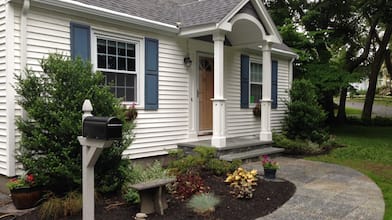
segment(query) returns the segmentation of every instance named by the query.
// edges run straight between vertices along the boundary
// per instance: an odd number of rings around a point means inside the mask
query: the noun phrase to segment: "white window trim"
[[[262,61],[260,60],[253,59],[251,58],[249,62],[249,86],[248,90],[249,88],[249,94],[248,92],[249,96],[248,98],[249,102],[249,108],[254,108],[256,105],[257,101],[255,100],[256,102],[255,103],[251,103],[250,99],[251,95],[251,71],[252,73],[251,67],[252,65],[250,64],[254,63],[262,65]],[[262,86],[263,86],[263,78],[261,83],[252,83],[254,84],[258,84]]]
[[[135,70],[137,77],[136,102],[123,101],[121,104],[128,106],[135,104],[136,108],[144,109],[145,85],[145,79],[144,81],[145,76],[144,65],[145,65],[144,38],[140,36],[136,36],[127,34],[126,33],[108,32],[107,31],[94,29],[92,27],[91,32],[91,62],[93,66],[93,72],[100,71],[97,67],[97,38],[111,39],[115,41],[120,41],[127,42],[135,44],[135,66],[136,66]],[[123,71],[113,70],[110,72],[123,72],[128,73],[131,71]]]

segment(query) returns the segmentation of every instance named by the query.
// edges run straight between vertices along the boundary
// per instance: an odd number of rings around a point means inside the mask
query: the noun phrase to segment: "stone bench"
[[[164,215],[163,210],[168,207],[166,197],[167,193],[164,185],[175,182],[176,178],[166,178],[164,179],[159,179],[141,183],[130,185],[131,188],[136,190],[139,192],[141,203],[141,212],[143,213],[150,214],[156,212],[161,215]]]

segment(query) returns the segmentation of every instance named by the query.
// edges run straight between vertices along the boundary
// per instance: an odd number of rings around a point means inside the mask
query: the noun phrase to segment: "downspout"
[[[289,82],[289,90],[291,90],[293,79],[293,64],[296,58],[292,58],[289,63],[289,74],[288,78]]]
[[[23,70],[26,66],[27,60],[27,18],[30,8],[30,0],[24,0],[21,12],[21,29],[20,27],[21,33],[21,40],[20,38],[21,44],[21,64],[20,62],[21,68],[19,69]]]
[[[15,137],[16,133],[15,122],[15,111],[16,103],[15,105],[16,93],[13,87],[15,81],[13,73],[15,69],[14,62],[15,57],[14,48],[14,42],[13,38],[14,34],[14,18],[13,20],[14,12],[7,14],[13,16],[9,20],[8,28],[11,28],[8,33],[8,36],[12,36],[12,40],[8,41],[7,52],[7,66],[9,67],[7,73],[7,98],[8,134],[7,140],[8,144],[8,176],[14,176],[17,170],[16,165],[15,153],[16,145]],[[21,10],[20,27],[20,47],[21,45],[20,54],[20,68],[21,72],[18,74],[22,74],[27,62],[27,15],[30,8],[30,0],[24,0]],[[26,115],[24,110],[22,110],[22,118]],[[11,6],[9,1],[8,5],[9,9],[13,11]]]

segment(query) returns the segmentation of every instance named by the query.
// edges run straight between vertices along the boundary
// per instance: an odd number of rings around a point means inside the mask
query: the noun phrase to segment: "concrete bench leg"
[[[162,211],[168,207],[166,199],[166,189],[161,186],[155,188],[139,191],[141,202],[141,212],[143,213],[150,214],[156,212],[161,215],[165,213]]]

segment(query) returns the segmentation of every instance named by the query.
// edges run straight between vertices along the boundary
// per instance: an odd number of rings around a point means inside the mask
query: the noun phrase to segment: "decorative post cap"
[[[93,108],[91,103],[89,99],[85,99],[84,104],[83,102],[82,109],[83,113],[82,120],[85,120],[83,119],[89,116],[93,116],[92,115]]]
[[[91,103],[89,99],[86,99],[83,104],[82,109],[83,112],[92,112],[93,110],[92,104]]]

